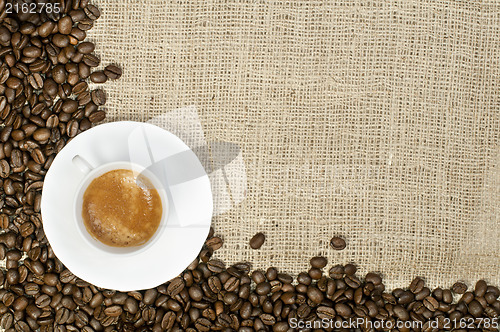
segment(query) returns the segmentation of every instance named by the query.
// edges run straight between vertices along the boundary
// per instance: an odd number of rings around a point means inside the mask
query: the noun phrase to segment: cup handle
[[[81,156],[79,155],[75,155],[72,160],[73,164],[77,166],[77,167],[82,173],[87,174],[95,168],[85,159]]]

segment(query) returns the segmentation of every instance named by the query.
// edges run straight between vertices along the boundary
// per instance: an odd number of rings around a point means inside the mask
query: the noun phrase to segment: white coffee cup
[[[84,158],[77,154],[73,159],[73,165],[86,175],[82,180],[79,185],[74,198],[74,217],[77,222],[77,229],[86,242],[97,249],[110,254],[121,255],[128,255],[137,254],[146,250],[150,247],[160,238],[166,227],[166,222],[168,214],[168,200],[166,192],[161,183],[155,175],[147,169],[137,164],[127,161],[113,162],[105,164],[95,168]],[[154,235],[143,245],[127,247],[113,247],[105,244],[95,238],[90,234],[85,225],[82,216],[83,200],[83,196],[90,183],[95,179],[108,172],[120,169],[124,169],[131,170],[146,177],[157,191],[160,197],[162,206],[162,214],[160,223]]]

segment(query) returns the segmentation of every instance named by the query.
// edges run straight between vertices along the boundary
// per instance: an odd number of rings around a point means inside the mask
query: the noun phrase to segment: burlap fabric
[[[89,33],[104,64],[117,63],[125,70],[121,80],[106,83],[108,120],[130,120],[145,121],[164,112],[192,104],[197,106],[206,140],[236,143],[241,149],[248,179],[247,198],[228,212],[214,218],[213,225],[226,242],[216,256],[229,262],[250,261],[256,269],[274,266],[294,274],[307,269],[311,256],[325,254],[331,264],[355,262],[361,272],[376,271],[383,273],[390,287],[407,285],[414,276],[424,276],[430,285],[448,287],[456,280],[474,281],[480,277],[499,285],[500,247],[499,195],[500,181],[500,3],[496,1],[283,1],[237,0],[221,1],[95,0],[103,14]],[[251,250],[247,242],[259,230],[268,236],[262,250]],[[331,250],[328,242],[333,235],[344,235],[349,246],[342,252]]]

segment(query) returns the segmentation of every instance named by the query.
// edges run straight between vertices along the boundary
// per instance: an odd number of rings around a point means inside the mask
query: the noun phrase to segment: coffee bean
[[[310,261],[310,263],[313,268],[317,268],[320,269],[325,267],[327,263],[327,259],[323,257],[319,256],[315,256],[317,257],[313,257]]]
[[[46,22],[40,25],[37,30],[39,36],[43,38],[47,37],[51,34],[54,29],[56,25],[55,23],[49,20],[49,21]]]
[[[104,73],[108,78],[113,80],[118,79],[122,76],[122,69],[114,65],[109,65],[105,67],[104,72]]]
[[[147,307],[142,311],[142,315],[141,315],[145,322],[151,322],[154,320],[156,313],[156,309],[155,309],[151,307]]]
[[[35,226],[30,222],[23,222],[25,223],[21,224],[20,228],[19,228],[21,236],[25,238],[29,236],[35,232]]]
[[[164,315],[161,321],[161,327],[163,330],[167,330],[172,328],[175,322],[176,316],[174,312],[172,311],[167,311]]]
[[[276,322],[276,318],[270,314],[261,314],[259,317],[265,326],[266,325],[271,325],[271,326],[275,324]]]
[[[264,243],[265,241],[265,235],[262,233],[257,233],[251,238],[250,243],[250,247],[253,249],[260,249]]]
[[[91,102],[91,94],[89,91],[85,91],[81,93],[80,93],[77,98],[78,102],[78,105],[81,106],[85,105]]]
[[[93,43],[89,42],[81,42],[77,47],[78,52],[79,52],[83,54],[90,54],[94,51],[95,47],[95,46]]]
[[[12,314],[13,313],[8,312],[8,313],[3,314],[1,319],[0,322],[0,327],[5,330],[7,330],[11,328],[13,326],[14,322],[14,318]]]
[[[68,137],[74,137],[77,135],[79,128],[79,122],[74,119],[73,119],[69,121],[66,128],[66,133]]]
[[[222,247],[223,242],[221,238],[219,237],[212,237],[212,238],[206,241],[205,244],[213,250],[217,250]]]
[[[37,141],[45,141],[49,139],[51,134],[50,130],[46,128],[40,128],[36,130],[35,131],[33,134],[33,138]]]
[[[40,48],[33,46],[28,46],[23,49],[23,55],[30,58],[36,58],[41,56],[42,55],[42,51]]]
[[[345,279],[345,283],[350,287],[354,289],[356,289],[361,286],[361,282],[356,276],[352,275],[348,275]]]
[[[338,315],[344,318],[345,318],[349,317],[352,313],[352,312],[351,308],[347,305],[343,303],[336,303],[334,307]]]
[[[484,280],[480,280],[476,283],[474,292],[477,297],[481,297],[485,295],[487,289],[487,285],[485,281]]]
[[[60,84],[65,82],[67,77],[67,73],[63,65],[56,65],[52,70],[52,77],[54,81],[54,82]]]
[[[89,4],[84,9],[84,11],[88,18],[92,20],[95,20],[99,18],[101,14],[99,10],[96,6]]]
[[[167,288],[167,294],[172,297],[180,293],[184,288],[184,282],[181,278],[177,277],[170,281],[170,283]]]
[[[113,305],[113,306],[108,307],[105,309],[104,310],[104,314],[110,317],[115,317],[120,316],[122,312],[122,308],[121,307],[117,305]]]
[[[73,22],[70,16],[65,16],[61,18],[58,23],[58,27],[59,33],[66,35],[71,34]]]
[[[105,118],[105,112],[103,111],[95,111],[90,114],[89,119],[91,123],[97,123],[103,121]]]
[[[322,302],[324,298],[323,294],[318,288],[311,286],[310,285],[307,289],[307,295],[311,301],[312,301],[317,304],[321,303]]]
[[[334,308],[325,306],[321,306],[316,309],[316,311],[319,319],[334,319],[336,315]]]
[[[346,275],[354,275],[356,273],[357,269],[357,267],[353,264],[349,264],[351,263],[344,265],[344,271]]]
[[[0,160],[0,175],[2,178],[6,178],[9,176],[10,172],[10,166],[8,162],[4,159]]]
[[[476,318],[481,316],[484,310],[483,306],[476,300],[474,300],[469,303],[469,313]]]
[[[202,331],[202,332],[206,331],[210,331],[210,329],[212,326],[212,324],[208,319],[204,318],[199,318],[195,323],[194,325],[198,331]]]
[[[43,294],[36,298],[35,303],[38,308],[42,308],[42,309],[46,307],[50,304],[51,300],[51,299],[48,295],[44,294]]]
[[[333,237],[330,242],[331,247],[336,250],[341,250],[345,249],[346,245],[346,244],[345,240],[340,237]]]
[[[233,276],[234,277],[229,278],[224,285],[224,289],[228,291],[228,292],[232,292],[237,290],[240,284],[240,280],[237,278]]]
[[[271,286],[269,282],[262,282],[256,285],[255,292],[259,295],[267,295],[271,290]]]
[[[222,261],[213,259],[215,260],[210,260],[207,265],[207,266],[210,271],[214,273],[218,273],[222,272],[225,268],[225,264]]]
[[[83,57],[83,63],[90,67],[97,67],[100,63],[100,59],[96,56],[93,54],[85,54]]]
[[[426,308],[432,312],[436,311],[437,310],[439,306],[439,302],[431,296],[427,296],[423,301],[423,304]]]
[[[99,105],[104,105],[106,102],[106,95],[102,89],[96,89],[98,90],[93,90],[91,93],[92,102],[96,105],[101,106]]]
[[[5,83],[7,86],[8,87],[14,90],[15,90],[21,87],[22,82],[19,78],[15,77],[9,77]]]
[[[464,294],[467,290],[468,288],[466,284],[462,282],[456,282],[452,287],[453,292],[457,294]]]
[[[59,34],[55,34],[52,38],[52,43],[56,46],[60,48],[63,48],[69,45],[69,38],[67,35]]]
[[[73,87],[72,92],[74,94],[78,95],[87,90],[88,88],[88,84],[86,82],[82,81],[81,81]]]

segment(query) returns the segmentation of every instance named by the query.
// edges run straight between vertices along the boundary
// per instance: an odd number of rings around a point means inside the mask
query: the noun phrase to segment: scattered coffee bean
[[[250,243],[250,247],[253,249],[260,249],[264,243],[265,241],[265,236],[262,232],[256,234],[251,238]]]
[[[319,256],[315,256],[317,257],[313,257],[310,261],[310,263],[313,268],[317,268],[319,269],[324,268],[327,264],[327,259],[323,257]]]
[[[104,70],[104,74],[110,79],[114,80],[120,78],[122,74],[122,69],[114,65],[107,65]]]
[[[94,71],[90,76],[90,80],[95,83],[104,83],[106,82],[108,78],[103,71]]]
[[[340,237],[333,237],[330,242],[331,247],[336,250],[341,250],[345,249],[346,245],[346,243],[344,239]]]

